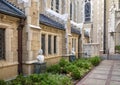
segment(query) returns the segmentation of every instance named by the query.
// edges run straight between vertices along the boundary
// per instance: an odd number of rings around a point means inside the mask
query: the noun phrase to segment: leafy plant
[[[62,58],[59,63],[59,65],[62,67],[66,67],[64,66],[70,64],[70,62],[66,60],[63,58]]]
[[[4,80],[0,80],[0,85],[6,85],[6,82]]]
[[[120,52],[120,45],[116,45],[115,48],[115,49],[119,54]]]
[[[47,68],[47,72],[56,73],[60,73],[61,68],[59,64],[55,64],[57,65],[53,65]]]
[[[100,57],[96,56],[94,57],[92,57],[89,59],[91,63],[95,66],[97,66],[100,62],[101,61]]]

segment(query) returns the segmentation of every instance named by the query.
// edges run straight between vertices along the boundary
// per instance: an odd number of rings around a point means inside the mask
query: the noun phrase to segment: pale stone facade
[[[90,36],[89,43],[93,43],[100,44],[100,50],[103,51],[103,38],[104,24],[104,0],[99,1],[101,0],[81,0],[80,3],[80,10],[81,8],[80,17],[81,15],[80,23],[83,23],[83,30],[84,30],[88,31]],[[90,21],[86,22],[88,21],[85,21],[85,5],[90,2],[90,8],[89,6],[90,10]]]
[[[0,14],[0,29],[5,29],[5,60],[0,60],[0,79],[8,79],[12,77],[12,78],[17,76],[18,73],[17,72],[18,59],[18,55],[17,51],[18,47],[17,43],[18,41],[18,33],[17,29],[19,22],[18,24],[19,19],[14,17],[9,16],[2,14]]]
[[[111,54],[115,53],[115,47],[116,45],[120,45],[120,40],[119,42],[120,34],[120,27],[119,29],[120,25],[119,26],[120,22],[120,10],[119,12],[120,8],[120,4],[119,0],[108,1],[108,0],[106,1],[110,3],[108,4],[107,5],[107,9],[106,7],[107,11],[106,9],[108,17],[106,17],[107,22],[106,20],[107,24],[106,23],[107,31],[106,35],[107,33],[107,39],[108,37],[107,42],[107,47],[109,50]]]
[[[59,62],[59,60],[63,57],[68,57],[71,53],[71,52],[73,48],[75,52],[77,57],[78,57],[79,50],[81,43],[79,43],[81,37],[80,32],[82,28],[80,22],[79,24],[80,18],[81,18],[79,14],[80,12],[77,11],[77,7],[78,9],[80,5],[79,2],[81,1],[77,0],[73,1],[67,0],[59,0],[59,8],[58,12],[54,11],[56,10],[56,6],[54,5],[53,10],[51,10],[51,0],[26,0],[26,2],[22,0],[9,0],[9,1],[11,5],[15,5],[20,8],[17,8],[23,10],[26,16],[25,25],[22,32],[22,63],[23,73],[26,75],[32,74],[34,70],[33,63],[36,62],[36,58],[38,54],[38,51],[42,48],[42,44],[41,39],[42,34],[45,34],[45,46],[46,44],[45,51],[45,62],[47,62],[47,65],[51,65]],[[8,15],[2,14],[0,12],[0,28],[2,28],[6,29],[5,32],[5,38],[6,44],[5,42],[6,48],[6,57],[5,55],[6,60],[0,60],[0,79],[9,79],[13,78],[18,75],[18,63],[19,65],[18,58],[18,51],[17,53],[18,47],[18,34],[17,27],[18,29],[20,19]],[[43,23],[40,23],[40,14],[42,14],[46,16],[50,19],[57,22],[63,26],[62,30],[58,27],[50,26]],[[49,43],[48,39],[48,35],[51,35],[51,54],[49,54],[48,49],[48,43]],[[57,39],[56,40],[57,45],[56,46],[56,53],[53,52],[54,47],[53,45],[54,41],[53,39],[55,35]],[[72,20],[70,20],[70,3],[74,4],[73,5],[72,13]],[[53,0],[54,2],[53,4],[56,4],[56,2],[57,1]],[[56,13],[55,16],[53,12],[54,12]],[[5,74],[3,76],[3,73],[7,73]],[[57,13],[58,16],[56,16]],[[86,40],[88,39],[87,37]]]

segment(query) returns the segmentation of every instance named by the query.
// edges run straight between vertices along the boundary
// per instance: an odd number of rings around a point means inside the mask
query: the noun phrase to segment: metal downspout
[[[104,52],[103,52],[105,55],[106,51],[106,0],[104,0],[104,34],[103,38],[104,38],[103,44],[104,44],[103,48]]]
[[[23,28],[25,24],[24,20],[25,21],[24,19],[21,19],[19,23],[19,25],[17,29],[18,31],[18,74],[23,74],[22,60],[22,34]]]

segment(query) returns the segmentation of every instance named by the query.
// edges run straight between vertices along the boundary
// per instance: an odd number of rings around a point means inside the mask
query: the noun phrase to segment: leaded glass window
[[[91,20],[91,3],[90,2],[86,2],[85,5],[85,22],[90,22]]]

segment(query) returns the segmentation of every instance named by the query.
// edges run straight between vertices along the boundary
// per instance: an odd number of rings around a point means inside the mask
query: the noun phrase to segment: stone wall
[[[99,56],[100,54],[100,44],[95,43],[91,43],[87,44],[87,43],[83,45],[83,50],[84,56],[82,57],[88,57]]]
[[[19,19],[12,17],[6,15],[0,14],[0,28],[6,29],[5,30],[5,59],[0,60],[0,79],[7,79],[15,77],[17,74],[18,57],[17,48],[18,50],[18,33],[17,29],[19,22],[18,24]]]

